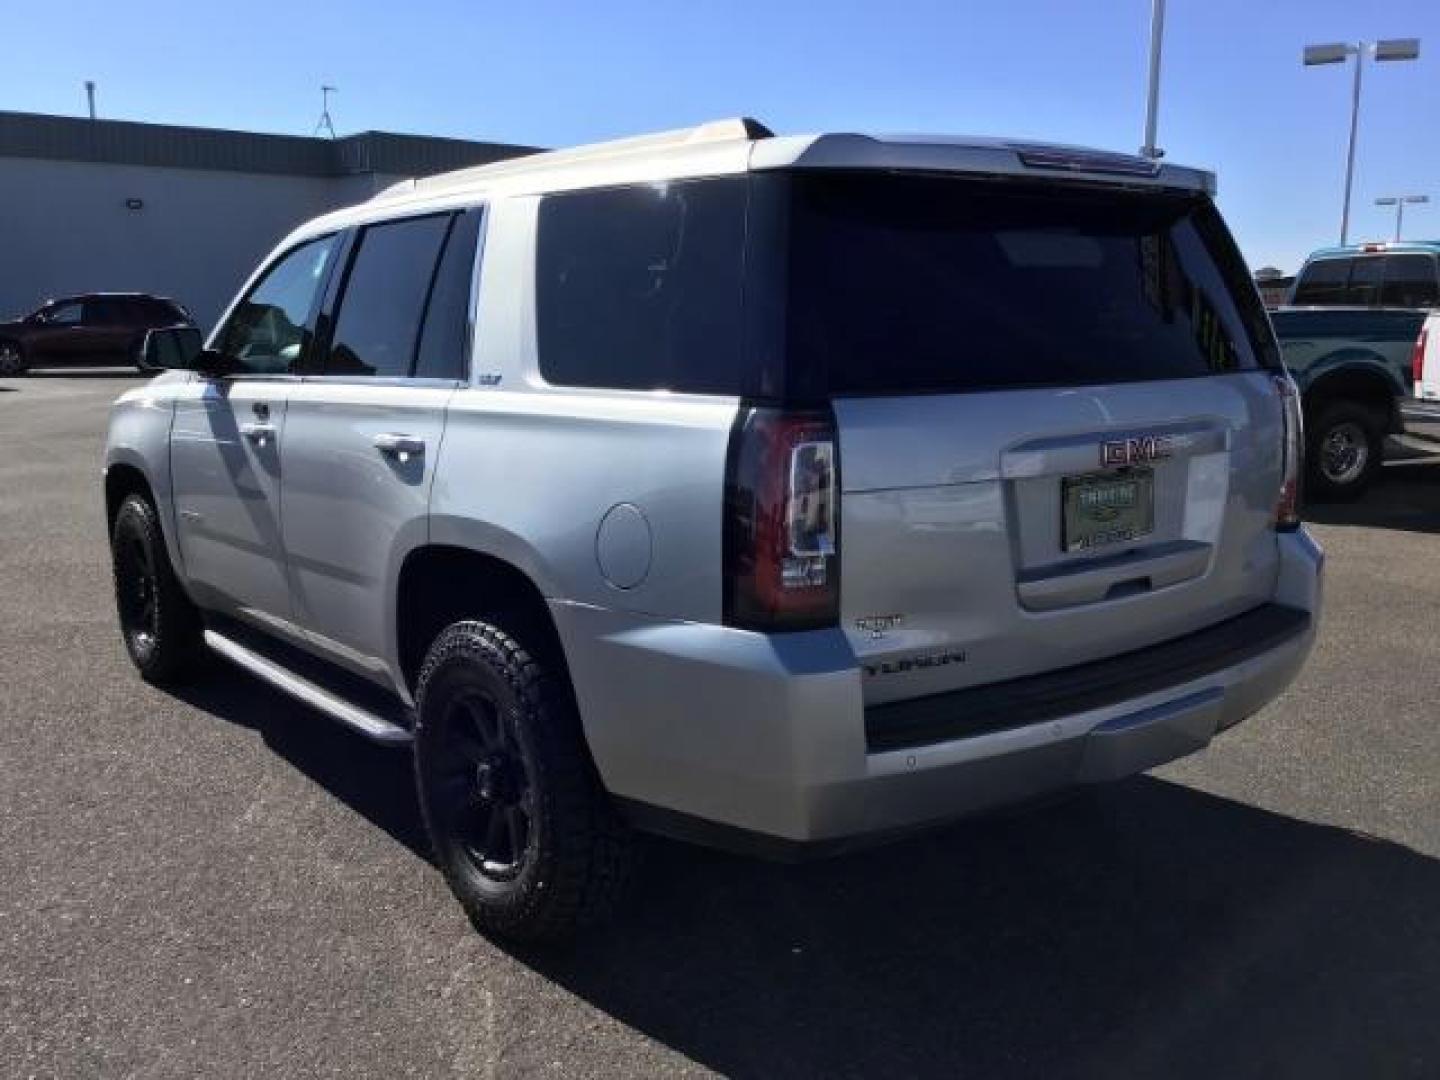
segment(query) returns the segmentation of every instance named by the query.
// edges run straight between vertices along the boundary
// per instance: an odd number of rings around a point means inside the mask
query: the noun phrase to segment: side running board
[[[204,640],[211,649],[285,693],[327,715],[377,742],[392,745],[410,744],[413,734],[405,727],[350,702],[243,645],[208,628],[204,633]]]

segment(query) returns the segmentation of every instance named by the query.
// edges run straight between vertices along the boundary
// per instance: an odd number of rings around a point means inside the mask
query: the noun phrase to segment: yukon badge
[[[883,639],[889,631],[897,629],[903,624],[903,615],[897,614],[882,615],[861,617],[855,620],[855,625],[857,629],[868,634],[872,640]]]
[[[1100,459],[1102,466],[1109,467],[1141,464],[1169,458],[1173,452],[1173,443],[1169,436],[1151,436],[1105,441],[1100,443]]]

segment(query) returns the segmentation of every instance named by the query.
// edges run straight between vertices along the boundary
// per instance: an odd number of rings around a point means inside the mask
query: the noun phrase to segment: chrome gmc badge
[[[1109,467],[1142,464],[1169,458],[1173,451],[1172,439],[1167,436],[1144,436],[1119,440],[1105,441],[1100,444],[1100,459],[1102,466]]]

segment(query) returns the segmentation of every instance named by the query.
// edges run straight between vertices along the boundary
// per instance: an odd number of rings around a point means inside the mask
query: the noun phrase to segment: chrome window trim
[[[480,279],[488,230],[489,202],[480,202],[464,209],[477,209],[481,215],[477,232],[475,253],[472,264],[469,297],[466,310],[466,330],[464,346],[465,368],[460,385],[477,386],[477,376],[475,358],[477,340]]]

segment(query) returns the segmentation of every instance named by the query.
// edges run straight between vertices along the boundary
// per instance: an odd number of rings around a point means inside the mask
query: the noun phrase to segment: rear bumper
[[[552,605],[570,662],[585,729],[604,782],[640,826],[782,858],[849,846],[998,807],[1044,797],[1074,785],[1118,779],[1201,749],[1219,732],[1254,713],[1283,690],[1299,671],[1312,647],[1320,608],[1323,553],[1304,530],[1280,536],[1281,566],[1274,603],[1292,615],[1262,648],[1235,651],[1201,671],[1180,668],[1163,687],[1137,679],[1132,696],[1076,699],[1078,708],[1047,709],[1036,721],[888,749],[867,742],[860,678],[854,655],[839,630],[768,636],[697,624],[666,623],[573,605]]]

